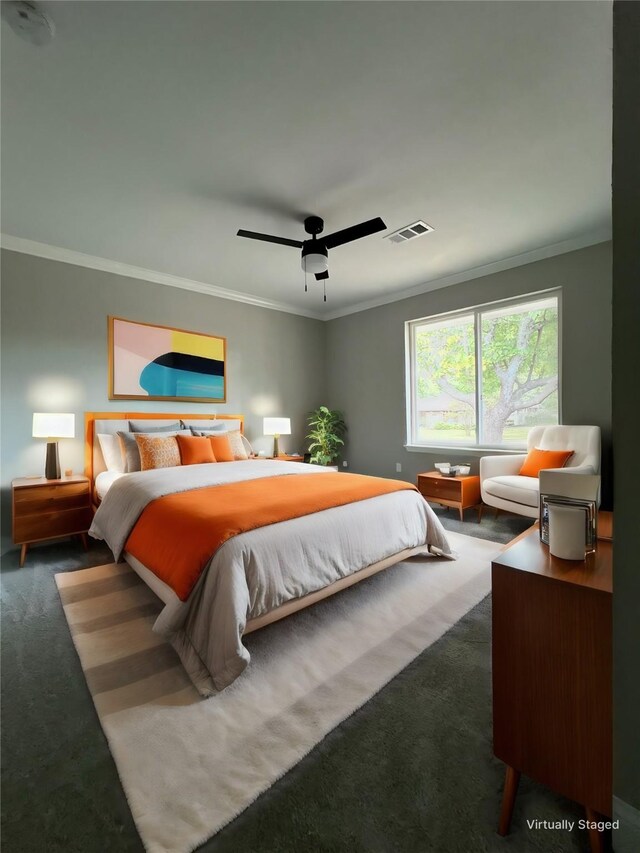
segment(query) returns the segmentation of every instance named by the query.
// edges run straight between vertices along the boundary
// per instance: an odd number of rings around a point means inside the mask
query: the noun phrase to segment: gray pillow
[[[125,473],[137,472],[141,470],[141,462],[139,450],[135,437],[137,435],[148,434],[139,432],[138,433],[118,431],[117,434],[122,449],[122,453],[125,463]],[[156,434],[161,431],[164,437],[169,437],[177,435],[180,430],[176,430],[168,432],[164,429],[155,429],[151,434]]]
[[[190,429],[192,436],[207,436],[211,435],[222,434],[228,431],[225,425],[221,424],[220,426],[202,429],[193,427],[193,425]]]
[[[186,420],[182,419],[181,422],[182,428],[188,429],[217,430],[224,427],[224,421],[220,421],[216,419],[210,419],[202,418],[204,419],[192,420]]]
[[[154,420],[150,419],[148,423],[150,425],[146,425],[144,420],[140,421],[129,421],[130,431],[134,433],[144,433],[146,434],[160,432],[174,432],[181,431],[183,428],[179,422],[165,422],[160,425],[153,426]]]

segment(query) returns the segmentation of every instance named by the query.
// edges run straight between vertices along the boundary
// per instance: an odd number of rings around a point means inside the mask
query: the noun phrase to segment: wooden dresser
[[[14,544],[21,544],[20,567],[24,565],[29,544],[40,541],[74,535],[80,536],[86,549],[86,533],[91,525],[92,517],[90,482],[87,477],[80,475],[74,475],[51,481],[45,478],[20,478],[12,481],[12,510],[13,536]]]
[[[493,727],[495,755],[507,765],[506,777],[499,831],[502,836],[508,833],[520,772],[583,805],[591,822],[611,814],[612,782],[612,541],[599,539],[597,550],[583,562],[566,561],[551,557],[547,546],[541,543],[537,528],[519,538],[492,563],[493,633]],[[596,829],[590,830],[592,851],[602,850],[602,835]],[[602,528],[612,520],[602,513]]]

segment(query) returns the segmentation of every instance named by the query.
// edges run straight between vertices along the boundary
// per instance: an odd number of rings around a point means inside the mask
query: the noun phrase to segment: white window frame
[[[472,452],[519,453],[526,445],[519,446],[512,444],[508,446],[481,444],[478,439],[482,420],[482,364],[481,337],[479,331],[482,314],[501,307],[510,307],[552,297],[557,298],[558,331],[557,338],[558,360],[558,423],[563,424],[562,413],[562,288],[558,287],[530,293],[513,298],[509,298],[476,305],[462,309],[419,318],[405,322],[405,386],[406,440],[405,449],[415,452],[429,452],[433,449]],[[445,441],[418,442],[415,370],[414,356],[415,350],[415,332],[417,327],[431,321],[450,320],[465,316],[473,316],[476,353],[476,381],[475,385],[476,407],[476,441],[472,444],[449,444]]]

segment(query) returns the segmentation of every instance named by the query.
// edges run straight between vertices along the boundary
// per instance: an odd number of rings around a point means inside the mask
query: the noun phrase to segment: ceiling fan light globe
[[[315,253],[309,253],[302,256],[302,269],[309,274],[315,274],[325,272],[328,268],[328,258],[325,254]]]

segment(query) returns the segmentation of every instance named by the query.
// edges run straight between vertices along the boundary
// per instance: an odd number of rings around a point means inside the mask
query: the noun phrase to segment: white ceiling
[[[607,2],[42,2],[58,33],[49,47],[33,47],[2,26],[2,231],[6,234],[259,296],[319,314],[382,298],[472,268],[563,241],[599,239],[610,226],[611,85],[611,4]],[[315,281],[305,295],[298,250],[235,237],[239,227],[303,240],[302,218],[311,212],[325,218],[327,233],[381,215],[390,231],[422,218],[436,228],[433,234],[396,246],[376,235],[331,251],[327,306]]]

